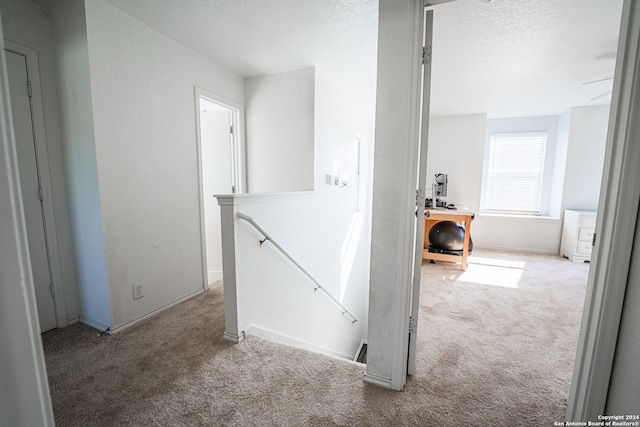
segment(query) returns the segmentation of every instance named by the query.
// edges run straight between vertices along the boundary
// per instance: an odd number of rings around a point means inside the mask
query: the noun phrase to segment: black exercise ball
[[[441,221],[434,225],[429,232],[429,238],[430,250],[439,252],[441,251],[462,252],[464,247],[464,241],[465,229],[457,223],[452,221]],[[469,248],[470,253],[473,247],[470,239]]]

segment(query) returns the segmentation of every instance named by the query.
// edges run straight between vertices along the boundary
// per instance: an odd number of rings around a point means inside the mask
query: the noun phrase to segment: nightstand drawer
[[[590,243],[590,245],[593,239],[594,229],[595,228],[580,228],[578,239],[580,241],[586,241]]]
[[[583,228],[589,228],[594,229],[596,224],[596,219],[595,215],[582,215],[580,221],[580,227]]]
[[[576,252],[577,254],[586,255],[590,255],[592,250],[592,246],[591,241],[587,242],[579,241],[576,248]]]

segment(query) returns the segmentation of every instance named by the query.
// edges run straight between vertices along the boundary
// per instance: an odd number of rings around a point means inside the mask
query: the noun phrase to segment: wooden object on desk
[[[458,205],[456,210],[444,208],[431,208],[425,209],[425,222],[423,238],[423,250],[422,259],[440,261],[461,262],[461,270],[465,271],[467,267],[467,260],[469,252],[470,233],[471,223],[475,215],[464,206]],[[456,255],[429,252],[429,232],[434,225],[442,221],[452,221],[462,225],[465,229],[463,250],[462,256]]]

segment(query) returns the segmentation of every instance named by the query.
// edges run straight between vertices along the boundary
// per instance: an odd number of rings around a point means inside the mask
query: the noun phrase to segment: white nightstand
[[[590,262],[592,248],[592,244],[596,221],[596,211],[588,211],[566,210],[564,214],[564,219],[561,242],[560,255],[574,262]]]

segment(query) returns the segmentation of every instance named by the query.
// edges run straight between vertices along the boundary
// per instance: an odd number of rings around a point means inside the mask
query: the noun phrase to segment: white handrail
[[[308,277],[316,286],[314,292],[320,289],[335,303],[343,310],[342,315],[347,314],[353,319],[353,323],[357,322],[357,318],[350,312],[332,295],[301,265],[259,224],[253,217],[241,212],[237,212],[237,217],[248,222],[256,228],[266,238],[260,241],[261,246],[267,239],[284,255]]]

